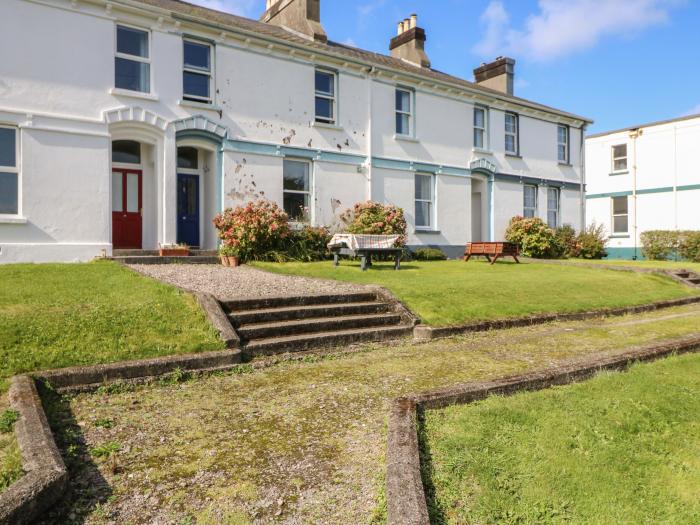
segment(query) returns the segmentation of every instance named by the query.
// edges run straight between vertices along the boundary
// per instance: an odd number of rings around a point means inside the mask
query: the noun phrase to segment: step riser
[[[299,352],[309,350],[339,347],[351,344],[384,341],[398,339],[411,335],[413,331],[412,327],[402,327],[394,330],[365,333],[346,334],[335,336],[328,336],[316,339],[309,339],[302,341],[275,343],[265,343],[250,345],[243,350],[249,357],[259,357],[287,353]]]
[[[226,312],[244,312],[248,310],[255,310],[281,308],[295,306],[307,306],[363,302],[369,302],[376,301],[377,297],[375,293],[359,293],[357,294],[344,294],[320,296],[305,296],[274,298],[258,299],[234,301],[223,301],[222,304]]]
[[[250,313],[234,313],[230,315],[232,321],[237,328],[247,324],[260,323],[282,322],[297,319],[310,319],[324,317],[354,315],[367,315],[385,313],[389,311],[390,305],[383,303],[372,303],[374,304],[356,305],[342,305],[338,306],[330,305],[323,307],[283,311],[256,312]]]
[[[128,257],[113,257],[109,259],[122,263],[130,265],[133,264],[219,264],[219,257],[201,256],[177,257],[162,257],[158,256],[136,257]]]
[[[272,326],[261,328],[244,328],[237,330],[244,340],[253,341],[264,338],[279,337],[312,333],[380,327],[400,324],[402,318],[398,315],[388,315],[386,316],[370,318],[328,320],[325,322],[306,324],[292,324],[284,326]]]

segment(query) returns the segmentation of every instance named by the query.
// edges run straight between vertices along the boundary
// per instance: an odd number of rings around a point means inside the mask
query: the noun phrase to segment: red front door
[[[112,241],[114,249],[142,249],[142,172],[137,170],[113,168],[112,173]]]

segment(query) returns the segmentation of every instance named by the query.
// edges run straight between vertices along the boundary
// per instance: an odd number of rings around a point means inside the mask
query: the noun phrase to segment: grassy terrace
[[[74,497],[64,503],[75,516],[74,523],[96,524],[109,523],[151,524],[156,522],[212,524],[285,523],[336,525],[385,523],[384,484],[387,413],[390,401],[398,395],[464,382],[519,373],[558,362],[695,333],[700,323],[700,306],[696,305],[649,314],[580,323],[560,323],[480,334],[422,344],[402,343],[391,346],[376,346],[331,358],[306,359],[253,370],[248,364],[235,372],[173,383],[164,381],[139,387],[115,386],[94,394],[76,395],[51,404],[51,420],[71,470]]]
[[[582,267],[528,263],[518,265],[508,262],[500,262],[492,266],[483,261],[410,262],[403,265],[402,270],[396,272],[390,263],[378,263],[368,272],[361,272],[357,262],[345,261],[337,268],[329,261],[316,263],[257,263],[256,266],[267,271],[385,286],[400,298],[429,325],[447,325],[487,319],[513,317],[539,313],[584,311],[608,307],[620,307],[688,296],[696,292],[663,276],[625,272],[606,272]]]
[[[424,463],[426,477],[432,480],[435,492],[431,502],[432,524],[483,523],[592,524],[597,523],[635,524],[646,523],[683,524],[697,523],[700,515],[700,425],[697,418],[700,413],[700,355],[694,354],[636,366],[628,373],[607,373],[585,383],[506,398],[492,398],[475,404],[425,412],[423,448],[432,461]]]
[[[140,276],[118,265],[107,262],[85,264],[61,265],[14,265],[0,266],[0,417],[6,408],[5,393],[9,385],[9,377],[19,373],[77,365],[87,365],[174,354],[220,349],[222,344],[193,299],[173,288]],[[12,432],[0,434],[0,490],[18,475],[18,455]]]
[[[571,259],[566,262],[582,264],[582,263],[591,264],[598,264],[604,266],[619,266],[634,267],[665,270],[684,269],[700,272],[700,263],[681,261],[648,261],[614,260],[616,259],[604,260],[595,260]]]

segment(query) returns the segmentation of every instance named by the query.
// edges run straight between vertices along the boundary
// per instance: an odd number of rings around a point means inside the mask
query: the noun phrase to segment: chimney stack
[[[417,15],[415,14],[398,23],[398,35],[391,40],[390,47],[391,55],[395,58],[399,58],[418,66],[426,68],[430,68],[431,64],[425,50],[426,35],[425,30],[417,26]]]
[[[327,36],[320,22],[320,0],[266,0],[266,11],[259,21],[266,23],[282,27],[307,37],[316,41],[327,42]]]
[[[507,57],[498,57],[492,63],[484,64],[474,70],[474,77],[477,84],[511,95],[514,95],[514,76],[515,60]]]

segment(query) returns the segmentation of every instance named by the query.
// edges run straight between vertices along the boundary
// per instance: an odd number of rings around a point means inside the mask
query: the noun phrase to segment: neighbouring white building
[[[697,150],[700,145],[700,114],[591,135],[586,138],[586,151],[587,221],[604,225],[609,235],[608,258],[634,259],[642,257],[640,234],[650,230],[700,230],[700,169],[696,160]]]
[[[259,22],[171,0],[4,0],[0,1],[0,262],[85,260],[120,249],[155,249],[161,244],[180,242],[214,250],[218,241],[210,220],[222,209],[262,197],[278,202],[297,220],[330,226],[344,209],[368,199],[395,204],[405,209],[410,229],[409,246],[440,246],[454,257],[469,240],[499,240],[513,215],[540,216],[552,225],[570,224],[579,229],[584,220],[583,139],[587,119],[513,96],[513,61],[504,57],[476,69],[473,83],[432,70],[424,45],[427,36],[414,17],[402,21],[386,56],[328,41],[320,21],[320,0],[270,0]]]

